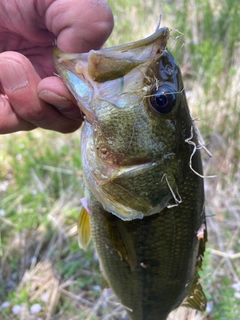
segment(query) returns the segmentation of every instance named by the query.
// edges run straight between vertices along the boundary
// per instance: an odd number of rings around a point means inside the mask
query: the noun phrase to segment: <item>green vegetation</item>
[[[47,319],[81,319],[85,320],[110,319],[126,319],[126,313],[108,289],[103,290],[104,285],[92,245],[86,253],[78,249],[76,224],[82,195],[82,176],[79,145],[79,132],[67,135],[44,131],[39,129],[29,133],[17,133],[0,137],[0,319],[22,319],[26,320]],[[217,174],[215,179],[206,178],[206,206],[209,238],[201,280],[209,301],[208,310],[205,315],[181,308],[170,316],[168,320],[201,320],[205,319],[224,320],[240,320],[240,168],[239,164],[240,156],[239,146],[240,140],[240,37],[239,28],[240,0],[185,0],[164,2],[137,0],[110,1],[114,13],[116,26],[107,44],[108,46],[120,44],[140,39],[154,32],[160,12],[162,11],[162,24],[172,28],[169,48],[181,66],[190,108],[194,118],[200,119],[198,126],[213,156],[210,160],[207,155],[203,154],[205,174]],[[40,305],[41,309],[37,315],[30,309],[35,305]],[[17,316],[13,312],[18,305],[21,311]]]

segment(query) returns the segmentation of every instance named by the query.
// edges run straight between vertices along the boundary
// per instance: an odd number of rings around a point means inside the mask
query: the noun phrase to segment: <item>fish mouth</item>
[[[75,98],[79,107],[84,115],[86,120],[91,123],[95,120],[95,113],[91,105],[92,100],[97,96],[103,96],[106,100],[106,94],[114,97],[114,90],[116,91],[121,87],[122,79],[134,69],[139,68],[139,74],[134,78],[141,77],[145,66],[145,68],[162,54],[166,49],[167,41],[169,37],[169,28],[162,28],[157,30],[154,34],[144,39],[126,44],[109,48],[105,48],[97,51],[93,50],[87,53],[73,54],[64,53],[56,47],[53,48],[53,61],[59,75]],[[127,82],[126,87],[129,85]]]

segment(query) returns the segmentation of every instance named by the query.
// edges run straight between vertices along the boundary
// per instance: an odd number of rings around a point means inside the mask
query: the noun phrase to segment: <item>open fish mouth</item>
[[[144,69],[162,54],[166,47],[169,36],[169,28],[161,28],[152,35],[144,39],[123,45],[110,48],[105,48],[97,51],[93,50],[87,53],[75,54],[64,53],[56,47],[53,50],[53,58],[55,66],[60,76],[74,96],[81,110],[85,116],[87,121],[91,123],[94,121],[95,115],[94,109],[90,107],[92,100],[97,96],[101,96],[103,100],[107,97],[112,97],[112,101],[116,107],[121,107],[121,97],[119,100],[119,88],[121,89],[123,85],[123,77],[129,74],[128,78],[124,79],[124,86],[128,88],[130,84],[133,92],[140,84],[139,78],[144,78]],[[131,71],[135,69],[140,70],[137,74]],[[132,102],[134,102],[134,96]]]

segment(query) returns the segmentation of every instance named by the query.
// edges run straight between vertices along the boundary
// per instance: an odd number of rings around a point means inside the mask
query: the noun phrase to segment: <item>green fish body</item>
[[[201,266],[207,238],[205,225],[204,196],[201,159],[197,137],[187,104],[180,70],[171,54],[166,49],[169,32],[168,28],[161,28],[148,38],[121,46],[80,54],[65,54],[55,47],[54,52],[54,62],[60,76],[73,94],[85,116],[81,137],[81,147],[82,161],[86,186],[86,201],[79,218],[80,246],[86,249],[91,235],[98,255],[102,272],[108,283],[126,309],[132,320],[165,320],[169,313],[181,304],[203,311],[206,306],[206,299],[200,286],[198,272]]]

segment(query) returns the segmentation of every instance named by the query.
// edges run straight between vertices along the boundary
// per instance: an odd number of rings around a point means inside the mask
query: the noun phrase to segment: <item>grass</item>
[[[28,133],[17,133],[0,137],[0,318],[4,320],[69,319],[97,320],[118,319],[126,319],[126,314],[111,291],[104,288],[93,246],[85,253],[78,248],[76,223],[80,206],[79,200],[82,195],[82,175],[79,148],[79,133],[64,135],[39,129]],[[240,5],[238,0],[219,1],[215,0],[187,0],[162,2],[137,0],[110,1],[114,13],[116,25],[113,33],[107,43],[108,46],[115,45],[137,40],[154,32],[160,11],[163,12],[162,25],[166,25],[174,29],[169,44],[169,48],[181,66],[190,107],[194,118],[202,119],[198,124],[213,156],[210,160],[203,154],[205,174],[217,174],[217,179],[205,179],[206,205],[209,239],[202,274],[202,284],[209,301],[207,312],[202,314],[181,307],[169,316],[169,320],[240,319],[240,199],[239,133],[240,113],[239,109],[240,97],[240,38],[239,27]],[[40,306],[41,310],[35,314],[33,306]]]

